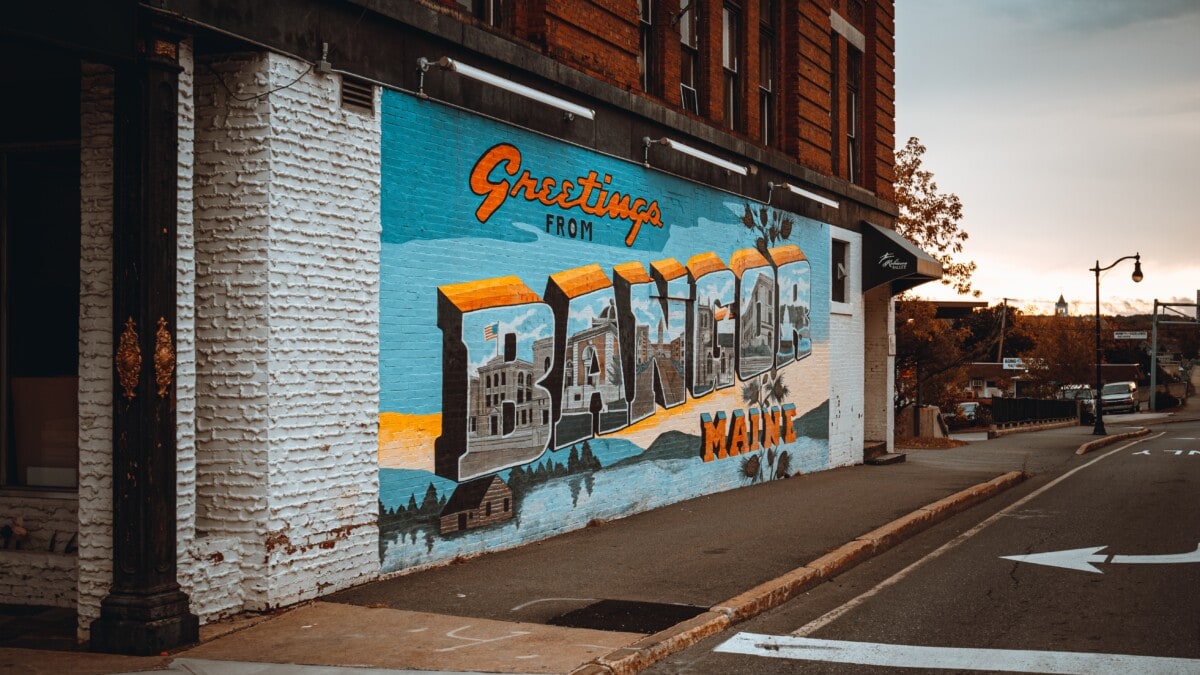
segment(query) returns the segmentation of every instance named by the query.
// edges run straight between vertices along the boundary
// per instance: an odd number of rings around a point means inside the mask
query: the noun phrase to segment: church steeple
[[[1055,312],[1056,316],[1064,317],[1068,316],[1068,305],[1061,293],[1060,296],[1055,306]]]

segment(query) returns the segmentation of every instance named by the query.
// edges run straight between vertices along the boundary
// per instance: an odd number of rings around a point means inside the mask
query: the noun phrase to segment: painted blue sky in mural
[[[648,269],[652,261],[671,257],[685,265],[692,256],[711,251],[727,263],[734,250],[755,247],[754,236],[740,221],[748,200],[621,160],[571,146],[522,130],[396,92],[383,92],[380,328],[381,410],[417,414],[440,412],[443,334],[436,324],[437,287],[515,274],[534,292],[544,296],[549,275],[595,262],[609,275],[617,264],[638,260]],[[520,148],[523,166],[535,175],[574,179],[594,171],[611,177],[612,189],[659,203],[664,227],[643,224],[632,247],[624,245],[629,223],[603,223],[606,219],[510,197],[482,224],[475,214],[484,198],[470,189],[470,173],[482,154],[501,143]],[[791,214],[796,224],[787,242],[799,246],[812,265],[812,339],[820,343],[828,338],[829,225]],[[482,337],[487,320],[480,311],[464,316],[464,335],[471,349],[472,371],[494,355],[496,346]],[[557,233],[558,216],[591,219],[591,241]],[[533,324],[516,325],[501,324],[501,332],[511,328],[520,335],[519,351],[524,354],[534,338],[545,335]],[[671,329],[683,330],[683,307],[672,308]],[[462,180],[447,183],[430,180],[429,175],[458,175]],[[413,124],[437,126],[420,134],[409,133]],[[451,169],[429,172],[431,158]],[[727,275],[728,289],[723,295],[733,301],[732,273]],[[542,313],[523,319],[543,325]]]
[[[631,310],[637,322],[650,327],[652,339],[657,339],[657,335],[660,319],[665,319],[662,324],[664,340],[668,342],[682,334],[686,324],[686,310],[685,303],[681,301],[668,301],[668,312],[664,315],[661,308],[661,300],[652,295],[657,292],[653,284],[648,284],[641,286],[635,286],[631,292]]]
[[[612,287],[598,290],[573,299],[571,303],[571,310],[568,320],[567,334],[572,335],[592,327],[592,321],[597,318],[608,308],[615,313],[615,305]]]

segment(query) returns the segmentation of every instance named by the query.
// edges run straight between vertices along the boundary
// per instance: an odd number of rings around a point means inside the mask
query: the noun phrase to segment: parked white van
[[[1138,390],[1137,383],[1133,381],[1106,383],[1101,392],[1101,397],[1104,413],[1127,412],[1140,412],[1140,401],[1138,397]]]

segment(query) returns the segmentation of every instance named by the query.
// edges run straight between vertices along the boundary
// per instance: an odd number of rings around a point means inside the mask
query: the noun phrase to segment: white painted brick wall
[[[81,99],[81,241],[79,359],[79,452],[78,522],[79,536],[78,565],[78,637],[86,640],[89,623],[99,616],[100,600],[107,594],[112,578],[112,342],[113,119],[114,75],[106,65],[82,64]]]
[[[197,72],[196,155],[197,525],[209,535],[239,540],[247,610],[292,604],[373,577],[378,571],[377,484],[379,205],[379,120],[340,110],[337,78],[304,72],[308,66],[278,55],[253,55],[216,61]]]
[[[190,571],[185,553],[192,544],[195,537],[196,489],[195,432],[195,403],[196,391],[195,362],[195,246],[193,230],[193,189],[195,118],[194,99],[194,54],[191,39],[179,44],[179,64],[182,69],[178,77],[177,210],[176,286],[177,290],[175,342],[176,360],[176,400],[177,548],[180,567],[178,571],[186,591],[186,578]]]
[[[889,452],[894,448],[894,417],[893,413],[894,383],[894,305],[889,283],[863,293],[865,329],[864,353],[865,371],[864,401],[866,416],[864,423],[865,439],[873,441],[886,441]]]
[[[191,541],[184,552],[179,567],[187,570],[185,589],[190,597],[192,611],[199,616],[202,624],[236,615],[245,609],[243,588],[242,563],[240,556],[241,543],[235,538],[207,536]]]
[[[76,584],[78,560],[76,556],[48,552],[44,550],[0,551],[0,561],[4,566],[4,573],[0,578],[0,602],[22,605],[33,605],[72,608],[76,606]]]
[[[271,605],[288,604],[366,580],[378,572],[378,332],[380,228],[380,120],[341,109],[339,79],[308,72],[294,86],[279,88],[271,95],[270,304],[270,423],[271,483],[269,531],[286,538],[297,550],[282,545],[269,550]],[[272,90],[299,77],[308,65],[277,55],[268,57]]]
[[[196,384],[195,296],[196,292],[196,257],[194,232],[195,112],[195,76],[193,47],[189,39],[180,45],[178,173],[177,254],[176,404],[177,426],[177,530],[178,576],[182,589],[189,596],[191,609],[205,624],[242,611],[244,602],[239,542],[235,539],[214,537],[197,537],[197,466],[195,434]]]
[[[861,463],[863,454],[864,388],[864,320],[861,287],[861,234],[833,226],[830,238],[848,242],[847,256],[846,303],[831,303],[830,332],[830,456],[831,466]]]
[[[19,545],[10,542],[10,548],[0,550],[0,603],[44,605],[70,608],[75,606],[77,591],[76,577],[77,559],[75,553],[67,554],[66,550],[77,530],[78,519],[74,494],[47,492],[23,495],[7,494],[0,496],[0,524],[11,524],[19,516],[28,532],[28,539]]]
[[[194,310],[195,367],[196,535],[239,542],[239,551],[229,557],[240,561],[245,579],[262,579],[265,574],[264,556],[248,554],[255,540],[260,539],[267,512],[267,317],[268,197],[267,102],[256,98],[240,101],[234,98],[266,89],[262,55],[209,62],[195,71],[194,204],[195,287]],[[251,583],[240,591],[251,607],[266,607],[264,587]]]

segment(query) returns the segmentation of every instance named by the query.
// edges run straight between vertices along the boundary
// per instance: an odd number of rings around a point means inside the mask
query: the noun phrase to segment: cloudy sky
[[[1131,282],[1132,260],[1101,274],[1101,298],[1106,313],[1149,313],[1152,301],[1194,303],[1200,284],[1200,172],[1200,0],[896,0],[897,145],[916,135],[926,147],[923,167],[933,172],[942,192],[955,192],[963,201],[965,216],[960,226],[971,235],[962,257],[978,263],[974,284],[990,302],[1013,297],[1010,303],[1048,313],[1061,292],[1074,315],[1094,312],[1095,276],[1088,269],[1140,251],[1145,279],[1140,285]],[[925,298],[960,299],[939,283],[917,288]]]

